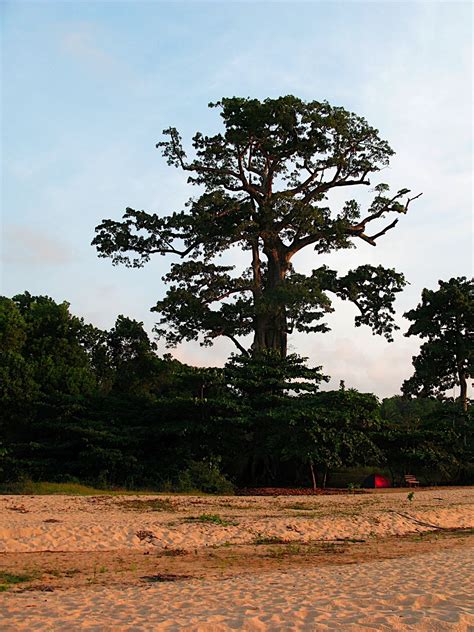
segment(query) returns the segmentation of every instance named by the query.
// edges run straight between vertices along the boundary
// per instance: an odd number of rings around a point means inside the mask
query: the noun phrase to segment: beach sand
[[[353,494],[288,497],[100,496],[88,497],[56,496],[0,496],[0,572],[27,576],[28,580],[8,587],[0,596],[0,629],[5,630],[313,630],[474,630],[474,488],[417,489],[410,501],[407,490]]]

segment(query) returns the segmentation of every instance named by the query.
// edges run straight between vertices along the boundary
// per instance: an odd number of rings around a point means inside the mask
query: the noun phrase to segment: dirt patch
[[[324,567],[333,565],[354,564],[384,559],[416,556],[461,547],[474,547],[474,535],[471,531],[446,531],[370,540],[339,539],[334,541],[296,542],[271,542],[248,545],[210,547],[187,551],[180,549],[167,549],[159,551],[146,551],[62,552],[0,553],[0,572],[28,578],[28,580],[8,587],[9,592],[62,590],[75,587],[110,586],[124,587],[162,581],[180,581],[188,579],[220,579],[249,573],[257,575],[276,570],[285,571],[300,567]]]

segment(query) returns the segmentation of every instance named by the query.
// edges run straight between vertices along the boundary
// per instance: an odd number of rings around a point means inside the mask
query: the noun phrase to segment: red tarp
[[[387,488],[391,487],[391,482],[387,477],[377,474],[372,474],[365,479],[363,483],[363,487],[370,488]]]

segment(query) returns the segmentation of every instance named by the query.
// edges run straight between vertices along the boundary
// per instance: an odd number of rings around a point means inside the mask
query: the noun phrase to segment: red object
[[[387,488],[391,487],[391,483],[390,483],[389,479],[381,475],[375,475],[375,487],[378,488]]]
[[[378,474],[372,474],[365,479],[363,483],[363,487],[370,488],[390,488],[391,484],[390,480],[386,477]]]

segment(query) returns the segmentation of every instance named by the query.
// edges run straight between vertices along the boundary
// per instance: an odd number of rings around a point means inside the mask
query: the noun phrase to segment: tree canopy
[[[384,182],[373,187],[373,200],[364,210],[355,199],[349,199],[335,212],[329,206],[328,194],[336,190],[370,186],[369,177],[387,166],[394,151],[363,118],[326,102],[305,102],[291,95],[275,99],[225,98],[209,106],[219,109],[225,130],[210,136],[197,132],[192,141],[193,155],[188,158],[179,133],[173,126],[163,131],[166,139],[157,144],[169,164],[189,174],[188,182],[199,187],[199,195],[190,199],[185,209],[164,216],[128,207],[121,221],[106,219],[97,227],[94,242],[100,257],[111,257],[113,262],[141,268],[153,254],[178,256],[164,279],[169,286],[166,296],[152,309],[161,315],[157,329],[170,346],[185,340],[199,339],[209,345],[219,336],[228,337],[244,355],[269,350],[287,356],[287,335],[295,331],[322,332],[329,330],[322,318],[333,309],[330,296],[338,296],[357,305],[356,327],[363,324],[389,339],[394,328],[393,300],[406,283],[402,274],[379,266],[363,265],[342,276],[325,266],[316,267],[308,276],[295,271],[292,258],[306,247],[320,254],[354,247],[358,241],[373,245],[399,222],[395,215],[406,213],[411,201],[408,188],[392,193]],[[221,255],[235,246],[248,254],[248,266],[242,273],[218,260]],[[253,333],[253,341],[250,348],[244,338]]]
[[[230,491],[230,481],[237,486],[323,484],[342,468],[360,465],[389,468],[395,481],[409,470],[427,481],[473,481],[472,409],[465,413],[457,403],[429,398],[394,397],[379,404],[375,395],[341,387],[338,391],[318,392],[323,377],[320,367],[308,368],[302,358],[290,353],[285,359],[277,352],[232,355],[224,369],[188,367],[167,355],[159,357],[141,322],[120,315],[111,329],[104,332],[71,313],[67,303],[25,293],[12,298],[0,297],[0,483],[27,478],[56,481],[73,480],[96,484],[181,490]]]
[[[419,355],[413,357],[414,375],[403,383],[402,390],[406,394],[429,396],[429,395],[442,396],[450,389],[456,386],[460,386],[460,399],[465,411],[467,407],[467,381],[474,371],[474,282],[464,277],[459,277],[444,281],[439,281],[439,290],[423,290],[421,303],[414,309],[406,313],[404,317],[413,322],[405,336],[417,335],[427,341],[421,346]]]

